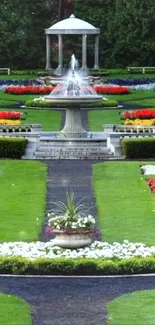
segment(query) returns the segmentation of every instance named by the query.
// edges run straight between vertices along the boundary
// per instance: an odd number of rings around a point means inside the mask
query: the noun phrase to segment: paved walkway
[[[65,277],[43,278],[42,277],[26,278],[0,277],[0,290],[4,293],[16,295],[26,300],[30,305],[32,310],[33,324],[36,325],[101,325],[107,325],[107,317],[106,304],[113,299],[123,294],[138,290],[147,289],[155,289],[155,276],[145,277],[136,277],[129,278],[131,277],[117,278],[116,277],[110,278],[63,278]]]

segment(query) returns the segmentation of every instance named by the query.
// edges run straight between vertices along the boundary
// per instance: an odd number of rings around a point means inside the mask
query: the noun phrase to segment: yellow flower
[[[22,121],[20,120],[14,120],[4,119],[0,119],[0,124],[3,125],[21,125],[22,123]]]
[[[134,120],[128,119],[124,121],[124,125],[139,125],[146,126],[144,125],[148,126],[155,125],[155,119],[142,119],[144,120],[140,119],[136,119]]]

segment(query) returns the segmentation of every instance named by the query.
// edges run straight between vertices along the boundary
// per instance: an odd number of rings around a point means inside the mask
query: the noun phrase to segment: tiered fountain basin
[[[56,97],[51,95],[47,96],[44,97],[44,101],[54,104],[59,108],[65,107],[66,112],[65,119],[65,123],[63,129],[62,129],[59,134],[59,138],[63,136],[67,138],[87,138],[87,131],[83,129],[82,123],[81,108],[85,108],[85,109],[90,105],[88,104],[93,104],[98,103],[102,101],[102,96],[97,95],[77,96],[62,96]]]
[[[98,103],[102,101],[103,100],[103,96],[98,95],[94,96],[96,95],[91,96],[93,95],[88,96],[88,95],[86,96],[68,96],[58,97],[46,96],[44,97],[44,101],[49,102],[47,103],[57,104],[55,105],[60,104],[60,108],[64,107],[64,105],[73,107],[77,106],[81,108],[85,108],[84,106],[89,104]]]

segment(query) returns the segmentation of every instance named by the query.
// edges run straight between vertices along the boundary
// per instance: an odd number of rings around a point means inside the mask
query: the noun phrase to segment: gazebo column
[[[50,37],[47,33],[46,35],[46,70],[51,70],[52,69],[51,66],[51,61],[50,63],[51,56],[51,52],[50,41]]]
[[[58,67],[57,69],[59,70],[60,74],[62,74],[63,68],[63,45],[62,38],[62,34],[59,34],[58,37]]]
[[[94,69],[98,70],[99,68],[99,35],[95,35],[95,42],[94,57]]]
[[[87,69],[87,35],[85,34],[83,35],[82,36],[82,69],[85,70]]]

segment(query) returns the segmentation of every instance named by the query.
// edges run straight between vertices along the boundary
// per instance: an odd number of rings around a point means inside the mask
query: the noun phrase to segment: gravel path
[[[4,277],[0,277],[0,290],[4,293],[16,295],[26,300],[30,305],[32,309],[32,314],[34,325],[94,325],[107,325],[107,319],[106,304],[113,299],[123,294],[138,290],[147,289],[155,289],[155,276],[143,277],[135,276],[137,277],[129,277],[119,278],[115,277],[111,278],[66,278],[62,277],[46,278],[24,278]]]

